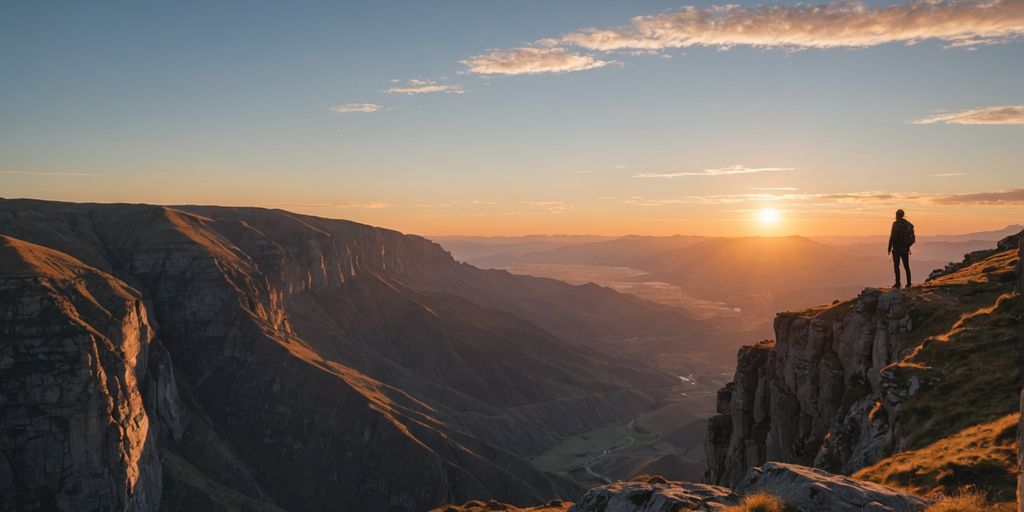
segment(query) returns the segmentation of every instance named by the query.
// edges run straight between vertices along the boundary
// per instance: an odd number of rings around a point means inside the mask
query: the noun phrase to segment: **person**
[[[906,276],[906,286],[911,288],[911,273],[909,261],[909,257],[911,253],[910,248],[916,242],[913,224],[906,220],[904,210],[898,209],[896,212],[896,219],[892,225],[889,239],[887,252],[892,256],[895,279],[894,288],[901,288],[900,262],[902,261]]]

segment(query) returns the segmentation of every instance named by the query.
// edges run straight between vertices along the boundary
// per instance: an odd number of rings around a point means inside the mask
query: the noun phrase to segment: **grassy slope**
[[[889,367],[898,382],[916,379],[923,384],[922,390],[907,398],[893,413],[893,419],[904,439],[907,449],[858,472],[854,476],[923,493],[954,495],[966,488],[975,488],[997,501],[1012,501],[1015,493],[1016,441],[1019,391],[1022,383],[1020,357],[1024,350],[1024,326],[1021,315],[1023,298],[1011,290],[1017,257],[1015,251],[1004,251],[953,274],[940,278],[912,291],[911,314],[917,324],[930,331],[905,359]]]

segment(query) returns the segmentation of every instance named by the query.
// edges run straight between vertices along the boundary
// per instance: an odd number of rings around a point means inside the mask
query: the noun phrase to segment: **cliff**
[[[563,436],[632,417],[663,398],[676,380],[641,360],[623,356],[604,338],[693,332],[696,345],[701,324],[670,309],[593,286],[579,286],[479,269],[456,262],[438,245],[419,237],[349,222],[254,208],[79,204],[0,199],[0,232],[4,241],[0,279],[1,367],[0,510],[95,509],[120,510],[191,509],[214,510],[417,510],[479,496],[542,501],[576,491],[567,481],[534,469],[526,460]]]
[[[0,411],[0,510],[154,510],[160,502],[162,482],[161,465],[156,451],[155,414],[173,423],[177,399],[173,381],[161,380],[159,365],[165,355],[156,340],[140,296],[123,282],[62,253],[0,235],[0,323],[3,342],[0,346]],[[143,407],[142,389],[148,376],[154,392],[163,394],[160,402],[148,411]]]
[[[1002,241],[996,249],[966,256],[964,263],[950,266],[921,285],[902,290],[867,289],[854,299],[799,312],[780,313],[773,322],[777,339],[740,350],[734,381],[719,393],[718,415],[709,422],[705,446],[708,463],[706,482],[734,487],[752,467],[771,461],[792,462],[925,492],[933,490],[952,491],[971,484],[1006,502],[1014,497],[1015,436],[1024,353],[1021,295],[1015,291],[1021,252],[1019,237]]]

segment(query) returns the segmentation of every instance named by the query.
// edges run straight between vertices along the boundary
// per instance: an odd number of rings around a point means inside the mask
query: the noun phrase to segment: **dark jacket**
[[[902,254],[908,252],[910,248],[916,241],[913,224],[907,221],[904,217],[893,222],[889,239],[888,246],[889,251]]]

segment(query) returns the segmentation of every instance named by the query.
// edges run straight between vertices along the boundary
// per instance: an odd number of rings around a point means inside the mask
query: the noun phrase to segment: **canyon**
[[[678,379],[621,348],[623,338],[687,334],[681,342],[698,351],[712,328],[678,311],[593,285],[573,286],[561,282],[480,269],[454,261],[440,246],[422,238],[359,224],[262,209],[81,204],[3,199],[0,203],[1,368],[0,509],[219,510],[416,510],[478,496],[542,500],[579,491],[573,481],[534,469],[527,459],[569,435],[642,414],[670,394]]]
[[[902,290],[868,288],[845,300],[776,314],[773,339],[740,348],[733,378],[714,397],[698,398],[693,382],[707,386],[724,367],[709,365],[738,335],[685,311],[590,283],[577,285],[464,264],[431,240],[356,223],[258,208],[65,203],[29,200],[0,201],[0,510],[318,510],[389,511],[519,509],[503,502],[553,510],[715,510],[735,504],[747,493],[768,491],[803,506],[861,507],[873,502],[891,503],[892,510],[922,510],[934,496],[973,487],[1000,504],[1015,500],[1024,340],[1020,234],[933,271],[927,282]],[[707,465],[701,484],[684,450],[648,460],[646,452],[609,453],[643,444],[648,451],[665,447],[659,428],[688,440],[704,428],[703,411],[714,408],[703,439]],[[559,459],[579,459],[596,480],[620,480],[587,489],[573,473],[559,470]],[[602,457],[576,451],[602,435],[613,443]],[[807,495],[807,488],[826,488],[830,493]]]

